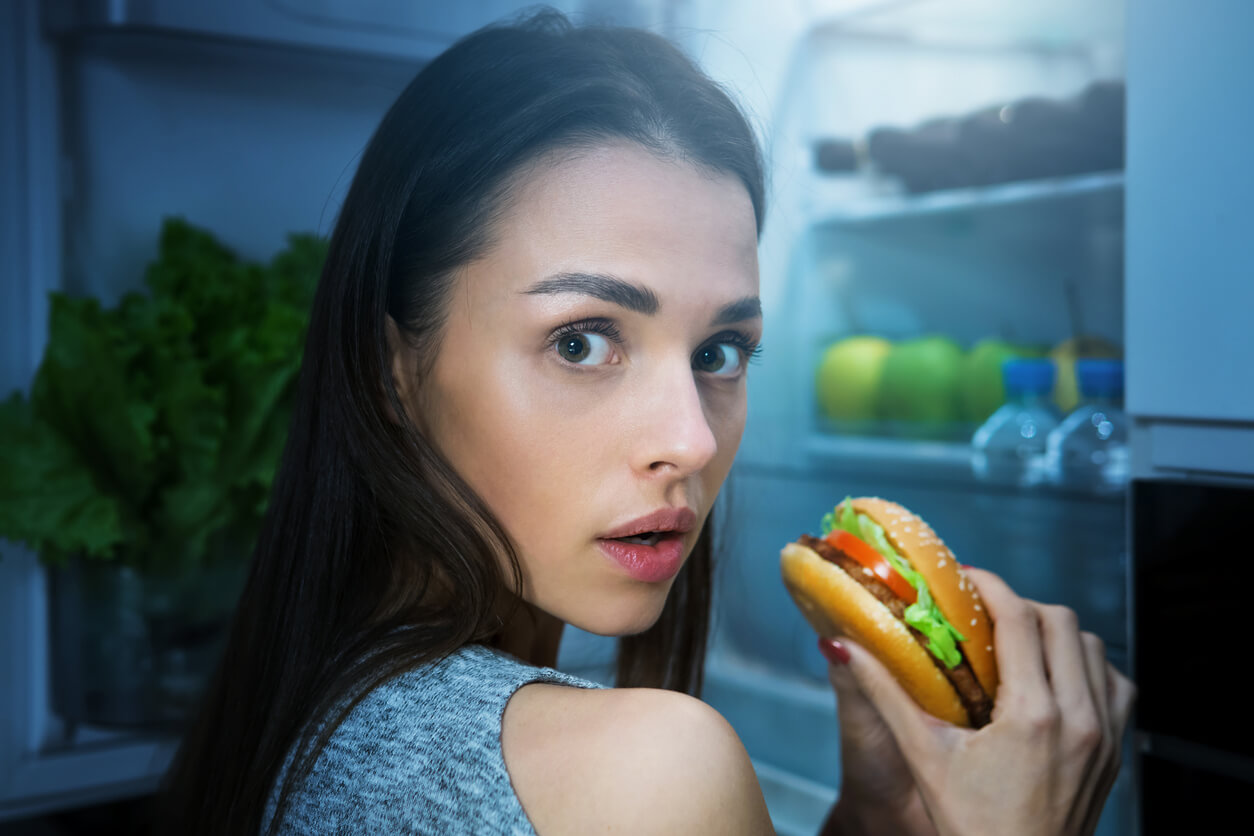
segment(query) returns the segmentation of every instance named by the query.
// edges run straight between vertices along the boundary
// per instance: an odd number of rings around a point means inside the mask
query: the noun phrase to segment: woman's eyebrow
[[[528,295],[550,295],[573,293],[588,295],[618,305],[634,312],[650,315],[656,313],[660,306],[659,300],[651,290],[633,284],[615,276],[595,273],[569,272],[554,275],[538,282],[523,292]]]
[[[632,311],[648,315],[656,314],[660,307],[660,302],[652,291],[615,276],[597,273],[566,272],[551,276],[536,283],[522,292],[527,295],[554,295],[568,293],[576,293],[590,296],[615,304]],[[714,326],[732,324],[762,317],[760,298],[756,296],[748,296],[727,304],[718,310],[710,322]]]
[[[753,319],[761,318],[762,314],[760,298],[756,296],[748,296],[723,306],[715,315],[712,321],[713,326],[732,324]]]

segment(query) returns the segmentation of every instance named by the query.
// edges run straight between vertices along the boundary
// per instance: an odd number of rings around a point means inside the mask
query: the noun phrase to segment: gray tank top
[[[500,738],[505,704],[516,690],[530,682],[547,682],[587,688],[604,686],[553,669],[532,666],[504,653],[472,644],[441,660],[395,678],[370,692],[334,732],[306,780],[292,792],[278,832],[285,834],[535,834],[513,789],[503,759]],[[263,820],[263,834],[275,809],[278,781]]]

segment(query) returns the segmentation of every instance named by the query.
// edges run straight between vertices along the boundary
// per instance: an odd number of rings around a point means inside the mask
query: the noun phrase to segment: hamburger
[[[909,694],[928,713],[959,726],[979,728],[989,722],[999,681],[993,645],[993,627],[976,589],[951,552],[926,522],[900,505],[880,498],[847,498],[822,518],[822,537],[803,535],[780,552],[783,582],[810,625],[823,637],[848,636],[879,659]]]

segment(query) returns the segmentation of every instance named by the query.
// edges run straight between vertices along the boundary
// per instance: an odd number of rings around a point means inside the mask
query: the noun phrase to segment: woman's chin
[[[666,601],[665,590],[659,590],[654,594],[645,594],[630,600],[617,600],[604,606],[573,614],[566,622],[586,632],[609,637],[629,636],[645,632],[653,626],[660,617]]]

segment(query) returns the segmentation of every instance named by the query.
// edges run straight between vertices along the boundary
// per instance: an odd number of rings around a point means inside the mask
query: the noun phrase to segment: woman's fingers
[[[1104,787],[1105,792],[1099,798],[1104,801],[1115,781],[1122,765],[1123,743],[1125,733],[1136,697],[1136,687],[1134,683],[1107,662],[1106,669],[1108,711],[1112,728],[1112,742],[1114,747],[1108,766],[1108,779]],[[1093,822],[1096,828],[1096,818],[1100,816],[1100,804]]]
[[[1129,679],[1108,663],[1107,668],[1107,675],[1108,709],[1115,738],[1118,742],[1122,740],[1135,702],[1137,691],[1135,684]]]
[[[842,638],[842,643],[851,655],[847,668],[857,683],[857,687],[875,707],[902,750],[925,754],[920,747],[926,747],[926,755],[932,752],[933,736],[937,728],[946,725],[924,712],[904,690],[893,675],[870,653],[855,643]]]
[[[1050,682],[1059,711],[1058,735],[1061,752],[1070,762],[1070,779],[1078,791],[1073,812],[1076,832],[1086,832],[1095,810],[1105,797],[1114,745],[1106,707],[1106,697],[1104,648],[1096,635],[1079,632],[1077,617],[1073,610],[1061,606],[1037,604]]]
[[[1104,690],[1097,691],[1093,682],[1093,667],[1104,670],[1105,657],[1093,658],[1095,636],[1088,640],[1079,632],[1077,613],[1064,606],[1034,604],[1040,623],[1047,675],[1062,721],[1064,745],[1080,754],[1098,750],[1109,731],[1097,703],[1105,703]]]
[[[842,658],[829,665],[829,677],[836,691],[838,715],[841,735],[842,782],[841,793],[847,797],[877,806],[901,804],[915,792],[915,781],[908,765],[902,756],[891,729],[864,693],[850,667],[848,658]]]
[[[1096,635],[1080,632],[1075,612],[1063,606],[1044,605],[1017,597],[997,576],[977,570],[968,570],[994,619],[998,662],[1002,670],[1002,687],[997,699],[997,714],[1018,724],[1041,746],[1057,745],[1068,775],[1064,780],[1076,794],[1070,820],[1072,832],[1089,833],[1095,826],[1119,765],[1118,745],[1128,712],[1118,713],[1123,702],[1123,685],[1113,686],[1102,642]]]
[[[1084,646],[1085,660],[1092,697],[1102,722],[1103,727],[1113,734],[1114,728],[1111,715],[1110,698],[1110,680],[1107,672],[1112,669],[1106,658],[1106,650],[1104,642],[1092,632],[1082,632],[1081,637]]]
[[[1062,750],[1072,761],[1079,792],[1075,809],[1080,833],[1089,834],[1096,829],[1106,800],[1118,774],[1122,760],[1122,738],[1130,713],[1135,687],[1107,661],[1104,643],[1093,633],[1079,631],[1074,612],[1064,607],[1035,605],[1040,619],[1047,669],[1060,713],[1060,730]]]
[[[1099,823],[1105,802],[1118,776],[1122,763],[1123,737],[1135,697],[1135,685],[1106,661],[1103,666],[1104,688],[1101,701],[1105,706],[1111,730],[1111,742],[1113,747],[1098,789],[1092,800],[1085,827],[1079,832],[1085,834],[1093,834]]]
[[[1125,721],[1137,696],[1137,686],[1121,672],[1112,666],[1108,665],[1108,693],[1113,716],[1122,713]]]
[[[994,639],[1001,683],[996,703],[995,716],[1011,712],[1036,716],[1048,714],[1054,707],[1047,676],[1039,622],[1036,610],[1030,602],[1016,595],[998,575],[980,569],[966,569],[967,576],[973,580],[994,624]]]

